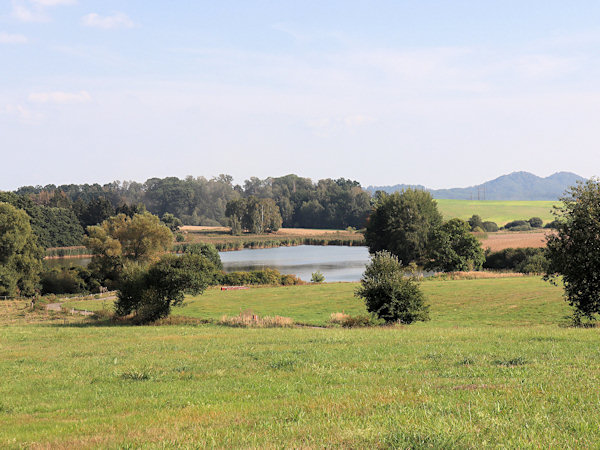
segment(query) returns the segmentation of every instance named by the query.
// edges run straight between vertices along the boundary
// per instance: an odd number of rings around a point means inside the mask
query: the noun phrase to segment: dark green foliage
[[[486,259],[483,265],[484,269],[503,270],[514,271],[524,273],[544,273],[547,266],[547,261],[545,255],[545,250],[542,248],[510,248],[487,254]]]
[[[412,278],[407,277],[397,257],[389,252],[382,251],[374,254],[361,279],[361,286],[355,291],[356,296],[364,299],[368,311],[387,322],[399,322],[407,324],[417,321],[429,320],[428,307],[425,303],[425,298],[418,285]]]
[[[42,267],[43,251],[37,244],[37,240],[32,231],[28,217],[25,211],[18,209],[7,203],[0,202],[0,296],[13,296],[22,295],[29,296],[34,294],[39,280],[39,273]]]
[[[461,271],[480,270],[485,260],[484,252],[478,239],[470,233],[470,229],[469,224],[459,219],[451,219],[433,231],[429,246],[429,260],[426,264],[427,270],[434,270],[446,272],[457,271]]]
[[[272,199],[279,209],[283,227],[335,228],[342,229],[349,227],[362,228],[371,208],[369,193],[361,188],[358,182],[342,178],[334,180],[326,179],[314,183],[309,179],[291,175],[275,178],[259,179],[255,177],[245,181],[244,186],[233,185],[231,176],[223,174],[209,180],[202,177],[181,179],[174,177],[152,178],[143,183],[133,182],[115,182],[102,185],[94,185],[30,186],[19,188],[17,197],[24,198],[35,197],[36,202],[44,202],[44,206],[58,206],[66,209],[71,208],[84,226],[95,225],[113,215],[123,213],[130,217],[137,213],[143,213],[140,206],[161,217],[166,213],[172,214],[186,224],[214,226],[227,225],[229,220],[226,215],[226,205],[233,200],[254,197],[261,200]]]
[[[100,284],[98,280],[94,277],[94,273],[88,268],[78,266],[74,266],[69,268],[55,268],[43,271],[40,276],[41,294],[64,294],[93,293],[99,291]]]
[[[368,220],[365,233],[365,239],[371,253],[386,250],[397,256],[403,265],[408,265],[411,261],[424,262],[427,255],[429,240],[434,230],[442,224],[442,217],[437,208],[437,204],[428,192],[409,189],[401,193],[387,194],[382,194]]]
[[[202,293],[211,283],[213,273],[215,269],[211,261],[201,255],[188,253],[180,256],[172,255],[165,255],[158,261],[147,268],[134,263],[125,267],[115,307],[117,316],[125,316],[135,312],[137,321],[141,323],[148,323],[170,315],[171,307],[182,305],[185,293],[195,295]]]
[[[5,202],[25,211],[30,218],[30,224],[39,245],[45,248],[82,245],[83,231],[73,211],[65,208],[39,205],[33,202],[29,197],[21,196],[12,193],[0,192],[0,202]]]
[[[547,255],[549,262],[546,278],[557,282],[560,276],[564,285],[565,296],[570,305],[576,309],[576,315],[592,319],[600,310],[600,180],[592,179],[584,183],[579,183],[570,189],[562,199],[562,205],[556,209],[555,214],[560,221],[557,226],[557,233],[549,236],[547,246]]]
[[[494,222],[489,221],[485,221],[484,223],[483,221],[482,227],[485,232],[497,232],[499,229],[498,225]]]
[[[544,228],[549,229],[558,229],[560,225],[560,221],[558,220],[553,220],[545,225]]]
[[[181,220],[170,213],[166,213],[162,215],[161,221],[174,233],[179,230],[179,229],[182,225],[182,224]]]
[[[473,215],[468,221],[469,226],[471,231],[475,231],[473,230],[478,227],[482,229],[484,229],[484,224],[480,216],[478,215]]]
[[[85,229],[89,226],[97,225],[115,214],[115,209],[110,201],[103,197],[98,197],[86,202],[80,199],[73,203],[73,209],[83,229]]]
[[[226,209],[226,214],[229,220],[232,234],[239,235],[244,230],[254,234],[262,234],[277,231],[281,226],[282,220],[279,209],[274,200],[270,199],[260,199],[254,196],[244,199],[239,199],[228,202]]]
[[[514,220],[516,221],[507,222],[509,223],[505,224],[504,228],[510,231],[527,231],[531,230],[531,226],[529,222],[525,220]]]
[[[543,222],[541,218],[537,217],[533,217],[528,220],[528,221],[531,227],[534,228],[540,228],[543,226]]]

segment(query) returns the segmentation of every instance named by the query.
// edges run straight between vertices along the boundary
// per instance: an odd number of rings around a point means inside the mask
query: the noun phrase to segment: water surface
[[[285,274],[293,274],[305,281],[310,281],[312,273],[319,270],[324,274],[326,282],[341,281],[359,281],[369,259],[367,247],[357,246],[353,247],[341,246],[315,246],[301,245],[303,246],[283,247],[264,249],[249,249],[220,253],[224,268],[226,272],[238,271],[257,270],[268,268],[276,269]]]

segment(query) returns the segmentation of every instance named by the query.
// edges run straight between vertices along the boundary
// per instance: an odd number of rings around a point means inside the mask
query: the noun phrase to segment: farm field
[[[489,221],[496,222],[500,227],[513,220],[527,220],[532,217],[539,217],[546,223],[555,219],[551,213],[553,205],[559,204],[559,201],[480,201],[436,199],[438,207],[445,219],[458,218],[465,220],[469,219],[472,215],[477,214],[485,221]]]
[[[561,328],[557,325],[569,310],[561,298],[561,290],[533,277],[429,282],[422,283],[431,304],[431,322],[392,328],[342,329],[338,328],[246,329],[206,325],[130,327],[80,323],[26,323],[27,319],[0,328],[0,446],[5,447],[266,447],[484,447],[594,447],[598,441],[600,358],[598,329]],[[177,311],[205,317],[252,307],[258,312],[284,314],[318,324],[334,310],[361,311],[360,302],[352,297],[355,283],[289,288],[264,288],[245,291],[209,291],[205,296],[191,299],[188,306]],[[315,310],[306,312],[291,300],[301,298]],[[24,314],[19,305],[11,305],[20,314]]]
[[[549,230],[544,231],[518,232],[505,232],[487,233],[480,240],[484,249],[489,248],[494,252],[509,248],[518,248],[531,247],[540,248],[546,246],[546,238],[549,233],[553,232]]]

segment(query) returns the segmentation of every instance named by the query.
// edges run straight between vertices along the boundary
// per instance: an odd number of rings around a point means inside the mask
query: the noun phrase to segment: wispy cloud
[[[0,113],[7,114],[7,115],[17,117],[20,121],[30,123],[34,123],[38,122],[43,119],[43,115],[39,112],[34,111],[22,105],[18,104],[9,104],[4,106],[4,108],[0,108]]]
[[[119,12],[106,16],[102,16],[96,13],[91,13],[82,17],[82,24],[85,26],[104,29],[127,28],[132,28],[137,25],[124,13],[120,12]]]
[[[28,40],[26,36],[19,34],[10,34],[2,32],[0,32],[0,44],[23,44],[28,42]]]
[[[51,19],[45,10],[49,7],[71,5],[76,4],[78,0],[12,0],[12,16],[18,20],[25,22],[47,22]]]
[[[52,92],[42,92],[30,93],[28,97],[28,101],[35,103],[52,103],[56,104],[79,103],[83,103],[91,101],[92,97],[87,91],[71,92],[56,91]]]

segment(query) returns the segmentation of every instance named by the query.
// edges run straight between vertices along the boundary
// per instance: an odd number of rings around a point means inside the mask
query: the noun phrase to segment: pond
[[[326,282],[343,281],[359,281],[369,259],[368,247],[326,246],[303,246],[283,247],[264,249],[250,249],[220,253],[225,271],[229,272],[236,271],[259,270],[265,268],[271,268],[276,269],[285,274],[293,274],[305,281],[310,281],[312,273],[319,270],[324,274]]]
[[[267,268],[276,269],[285,274],[293,274],[305,281],[310,281],[312,273],[319,270],[324,274],[326,282],[347,281],[359,281],[369,259],[367,247],[327,246],[304,246],[283,247],[264,249],[247,249],[238,251],[220,252],[225,272],[255,270]],[[91,258],[46,259],[47,266],[54,267],[88,266]]]

